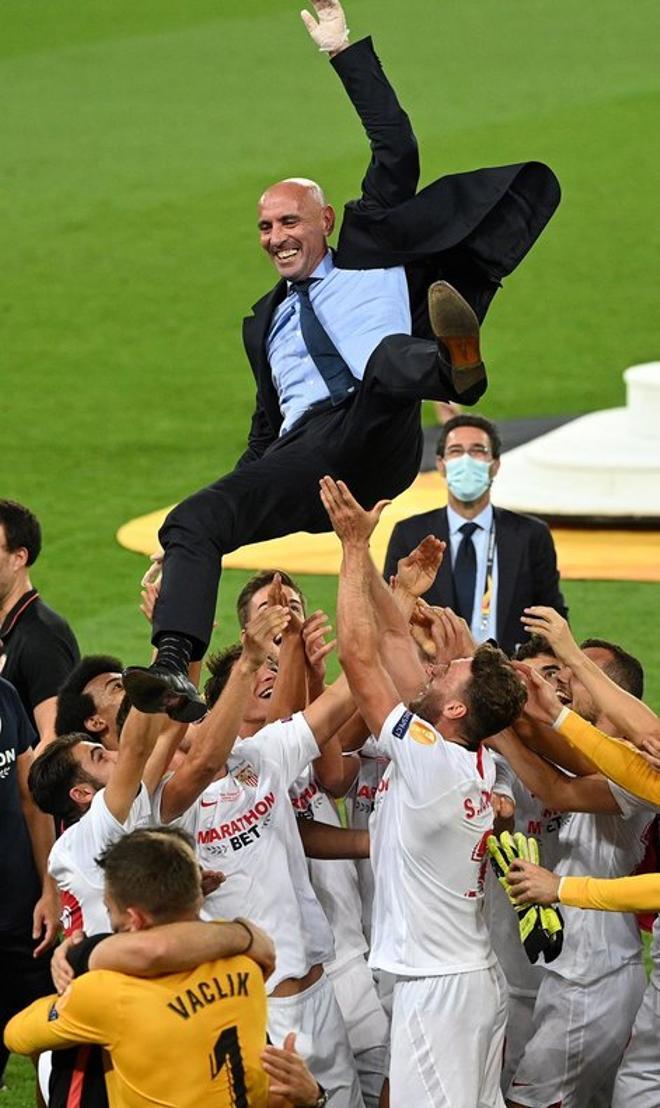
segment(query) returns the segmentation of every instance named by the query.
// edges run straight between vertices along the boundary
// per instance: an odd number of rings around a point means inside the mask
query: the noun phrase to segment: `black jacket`
[[[495,533],[498,565],[497,622],[499,645],[510,655],[518,644],[529,638],[520,621],[524,608],[533,605],[544,605],[554,608],[566,618],[568,610],[561,591],[553,539],[546,524],[537,518],[494,507]],[[395,573],[399,559],[408,555],[427,535],[432,534],[447,543],[447,550],[433,587],[423,597],[429,604],[455,608],[455,598],[450,554],[447,510],[443,508],[410,517],[395,526],[389,542],[384,569],[385,580]]]
[[[414,335],[432,338],[426,303],[427,285],[440,278],[447,279],[462,293],[482,320],[503,277],[510,273],[527,253],[556,209],[560,196],[558,181],[549,168],[538,161],[444,176],[418,193],[419,163],[417,144],[411,125],[383,71],[368,37],[337,55],[332,62],[367,133],[372,155],[362,186],[362,197],[345,205],[335,259],[340,268],[363,269],[404,265],[408,277]],[[275,309],[287,292],[284,278],[252,307],[253,314],[243,321],[243,341],[256,381],[256,405],[249,436],[248,449],[238,464],[257,459],[278,436],[282,418],[266,352],[266,338]]]

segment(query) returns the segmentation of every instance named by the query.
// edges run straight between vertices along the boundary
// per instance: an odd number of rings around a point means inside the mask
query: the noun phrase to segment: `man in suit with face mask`
[[[447,507],[411,517],[395,525],[388,547],[384,571],[386,579],[397,572],[397,564],[429,533],[445,541],[448,549],[433,586],[423,597],[429,604],[451,608],[466,620],[477,643],[493,637],[508,654],[529,637],[520,621],[525,607],[544,603],[567,616],[567,608],[561,591],[554,544],[548,527],[539,519],[492,506],[489,492],[500,465],[501,442],[495,425],[477,415],[460,415],[443,424],[437,448],[437,466],[447,483]]]

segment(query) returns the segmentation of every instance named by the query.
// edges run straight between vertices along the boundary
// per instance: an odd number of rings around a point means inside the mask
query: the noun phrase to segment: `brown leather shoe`
[[[431,326],[441,346],[441,350],[451,367],[454,384],[459,393],[466,391],[485,377],[485,367],[481,357],[479,342],[479,322],[472,308],[454,287],[445,281],[437,281],[430,286],[428,292],[428,307]]]

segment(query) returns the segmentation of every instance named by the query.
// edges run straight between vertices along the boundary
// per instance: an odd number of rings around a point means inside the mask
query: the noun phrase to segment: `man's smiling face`
[[[258,206],[258,225],[261,246],[272,260],[280,275],[290,281],[300,281],[310,276],[327,252],[327,236],[333,231],[335,216],[333,208],[324,203],[319,187],[293,182],[283,182],[269,188],[262,196]]]

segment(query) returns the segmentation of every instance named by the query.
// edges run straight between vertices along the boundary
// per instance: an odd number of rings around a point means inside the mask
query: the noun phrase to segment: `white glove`
[[[332,54],[338,52],[348,44],[349,31],[347,27],[344,13],[339,0],[311,0],[318,16],[318,22],[308,10],[301,10],[301,17],[311,37],[320,51]]]

